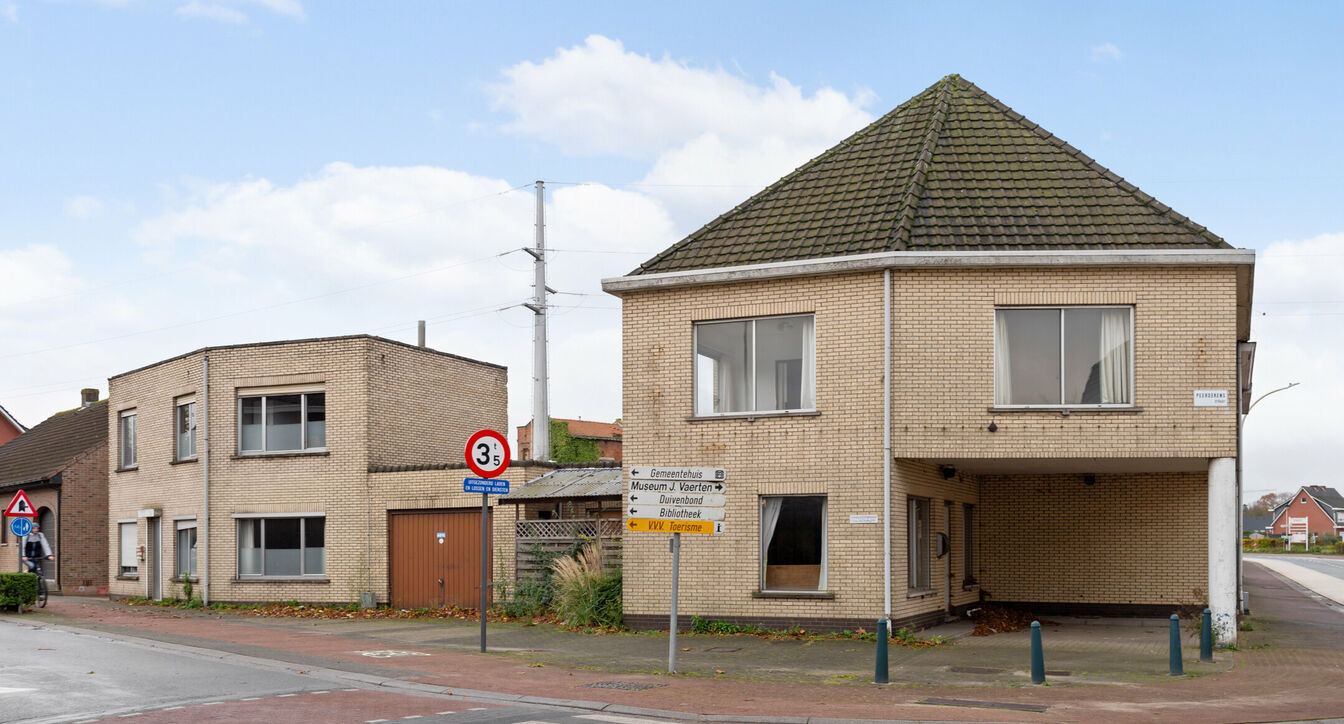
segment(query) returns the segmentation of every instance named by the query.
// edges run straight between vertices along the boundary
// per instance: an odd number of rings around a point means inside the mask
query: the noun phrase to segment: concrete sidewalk
[[[1247,555],[1243,560],[1260,565],[1306,588],[1339,604],[1344,605],[1344,580],[1309,568],[1294,562],[1283,555]]]
[[[893,687],[871,685],[874,643],[858,641],[770,641],[740,636],[681,636],[678,675],[666,675],[667,637],[657,634],[593,635],[561,631],[552,627],[490,624],[490,654],[478,654],[476,624],[458,621],[281,619],[121,605],[90,599],[56,598],[45,611],[22,617],[29,622],[45,622],[345,672],[396,685],[442,691],[472,690],[617,707],[609,710],[665,714],[673,718],[784,721],[812,718],[1087,721],[1259,721],[1344,715],[1335,690],[1344,677],[1344,616],[1313,601],[1269,573],[1248,566],[1247,581],[1259,606],[1240,651],[1220,652],[1214,665],[1198,664],[1196,628],[1185,627],[1186,678],[1167,676],[1166,620],[1058,619],[1043,632],[1050,687],[1029,686],[1027,633],[958,638],[950,644],[930,649],[891,648]]]

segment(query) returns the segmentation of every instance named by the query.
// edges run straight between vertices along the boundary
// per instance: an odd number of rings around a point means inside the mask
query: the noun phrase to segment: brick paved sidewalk
[[[1185,651],[1187,678],[1166,677],[1165,621],[1064,619],[1045,629],[1046,668],[1070,673],[1051,677],[1051,687],[1028,685],[1025,633],[961,639],[946,647],[917,650],[893,647],[892,687],[871,685],[872,643],[841,641],[803,642],[684,636],[680,670],[694,672],[672,676],[658,673],[666,664],[666,637],[645,635],[604,637],[562,632],[549,627],[491,626],[492,654],[476,654],[474,625],[426,621],[269,619],[153,608],[132,608],[89,599],[55,598],[47,610],[24,618],[315,667],[334,669],[401,685],[491,691],[513,695],[609,702],[626,707],[782,721],[810,717],[984,721],[1268,721],[1344,715],[1337,688],[1344,679],[1344,615],[1315,601],[1264,569],[1248,564],[1245,575],[1256,609],[1240,652],[1220,652],[1216,665],[1199,665],[1192,636]],[[972,700],[1018,707],[1001,709],[921,704],[931,699]],[[413,651],[423,655],[377,657],[366,652]]]

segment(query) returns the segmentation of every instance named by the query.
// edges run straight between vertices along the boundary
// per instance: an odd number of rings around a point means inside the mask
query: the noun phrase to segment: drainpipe
[[[209,355],[203,357],[202,412],[201,416],[203,469],[203,520],[197,525],[198,533],[201,537],[202,563],[200,567],[201,599],[204,606],[209,606],[210,525],[211,521],[210,514],[209,476],[210,468],[209,407]]]
[[[883,490],[884,512],[883,529],[884,565],[884,617],[889,623],[892,611],[892,603],[891,510],[891,473],[892,463],[891,440],[891,374],[892,370],[891,349],[891,273],[889,268],[884,270],[884,370],[883,381],[884,385],[883,464]]]
[[[1244,534],[1244,512],[1242,496],[1242,464],[1242,436],[1244,419],[1243,408],[1243,370],[1241,348],[1241,342],[1235,344],[1236,356],[1236,432],[1235,495],[1237,504],[1236,587],[1236,609],[1237,614],[1248,613],[1244,591],[1243,548],[1241,538]]]

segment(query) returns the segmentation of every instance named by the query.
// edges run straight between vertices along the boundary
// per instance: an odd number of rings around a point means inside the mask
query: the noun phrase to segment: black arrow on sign
[[[634,468],[632,468],[630,472],[630,473],[632,477],[636,477],[638,474],[638,470]]]
[[[636,513],[636,509],[632,507],[630,510],[630,514],[633,515]]]

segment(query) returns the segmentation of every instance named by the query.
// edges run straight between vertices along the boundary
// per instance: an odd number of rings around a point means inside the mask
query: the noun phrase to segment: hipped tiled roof
[[[891,251],[1193,249],[1232,248],[1219,237],[1177,213],[962,78],[952,74],[637,268],[632,275]]]
[[[106,442],[108,438],[108,402],[104,400],[84,407],[56,414],[0,447],[0,487],[30,483],[47,479],[59,472],[75,458],[93,446]]]

